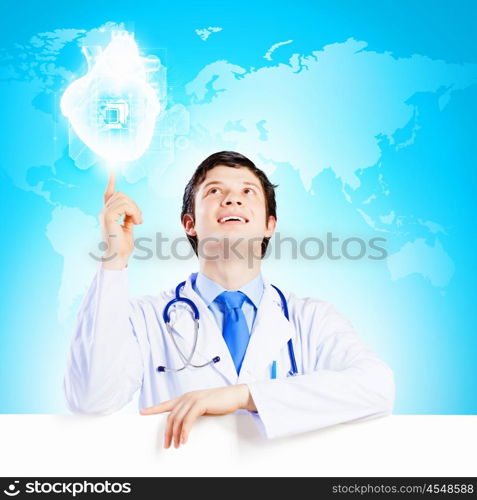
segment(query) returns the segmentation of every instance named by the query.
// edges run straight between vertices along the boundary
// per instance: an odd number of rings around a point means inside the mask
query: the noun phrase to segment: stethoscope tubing
[[[184,280],[175,287],[175,297],[170,301],[166,305],[163,312],[163,318],[174,345],[180,356],[184,364],[181,368],[175,369],[162,366],[157,366],[157,371],[161,373],[166,371],[179,372],[190,366],[194,368],[201,368],[220,361],[220,357],[216,356],[212,360],[200,365],[196,365],[192,363],[192,359],[195,353],[198,340],[200,314],[196,305],[191,299],[180,296],[180,291],[186,282]],[[194,337],[193,346],[189,357],[184,355],[175,340],[170,321],[169,308],[180,302],[186,303],[192,310],[194,318]],[[292,339],[288,340],[288,350],[290,359],[291,367],[290,371],[288,372],[290,376],[294,376],[298,374],[297,366],[293,346]],[[280,297],[282,305],[283,313],[289,322],[289,314],[287,301],[282,291],[274,285],[270,285],[276,290]]]

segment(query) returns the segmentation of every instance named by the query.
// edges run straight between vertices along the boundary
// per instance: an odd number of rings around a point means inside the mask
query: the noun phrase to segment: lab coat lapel
[[[200,315],[198,341],[195,355],[193,360],[194,364],[202,364],[219,355],[220,361],[212,365],[227,379],[230,384],[237,384],[238,377],[229,349],[219,329],[214,316],[200,297],[193,289],[190,275],[181,291],[181,297],[187,298],[193,301],[197,307]],[[185,355],[189,354],[193,346],[194,336],[194,324],[192,310],[185,303],[181,302],[176,305],[174,313],[171,307],[171,323],[174,334],[181,338],[185,347],[183,351]]]
[[[275,359],[276,360],[280,352],[291,337],[294,341],[295,333],[293,327],[286,318],[283,312],[280,298],[278,294],[268,281],[264,280],[265,288],[257,313],[250,340],[242,366],[238,382],[240,383],[263,374],[263,369]]]

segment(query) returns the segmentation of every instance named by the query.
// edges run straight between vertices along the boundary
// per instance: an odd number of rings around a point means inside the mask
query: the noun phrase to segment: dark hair
[[[195,221],[194,213],[195,205],[195,196],[198,188],[205,178],[208,171],[216,166],[221,165],[232,167],[245,167],[255,174],[259,180],[264,191],[266,203],[266,214],[267,222],[269,216],[277,217],[276,211],[275,188],[279,186],[271,183],[264,172],[255,166],[251,160],[239,153],[231,151],[223,151],[212,154],[208,157],[198,166],[184,191],[181,215],[181,222],[185,214],[190,214]],[[198,242],[196,236],[187,235],[189,241],[193,248],[197,256],[198,254]],[[264,257],[270,238],[264,237],[262,244],[262,250],[261,257]]]

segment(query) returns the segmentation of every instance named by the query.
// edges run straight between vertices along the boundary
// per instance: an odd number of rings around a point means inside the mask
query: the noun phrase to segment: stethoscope
[[[184,281],[177,285],[175,292],[175,297],[166,304],[163,313],[163,318],[172,341],[184,364],[181,368],[175,369],[164,366],[158,366],[156,370],[160,373],[165,372],[179,372],[190,366],[194,368],[201,368],[220,362],[220,357],[216,356],[206,363],[199,365],[193,364],[192,359],[195,353],[198,339],[199,325],[200,316],[198,308],[192,300],[185,297],[181,297],[180,292],[186,282]],[[180,302],[183,302],[191,308],[194,319],[194,337],[191,352],[188,357],[184,355],[177,343],[173,334],[170,318],[169,309],[172,306]],[[291,368],[288,373],[289,376],[294,376],[298,374],[292,339],[288,340],[288,351],[290,360]],[[280,289],[274,285],[272,285],[279,295],[281,300],[283,312],[289,322],[289,315],[287,302],[284,295]],[[271,371],[271,378],[276,379],[276,361],[273,361]]]

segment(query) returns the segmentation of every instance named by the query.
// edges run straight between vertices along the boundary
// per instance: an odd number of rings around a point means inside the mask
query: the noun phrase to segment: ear
[[[270,238],[275,230],[277,222],[276,223],[276,218],[273,216],[269,216],[268,219],[267,224],[267,228],[264,236]]]
[[[197,236],[197,232],[195,231],[194,224],[194,220],[191,214],[185,214],[182,220],[182,224],[187,234],[192,237]]]

